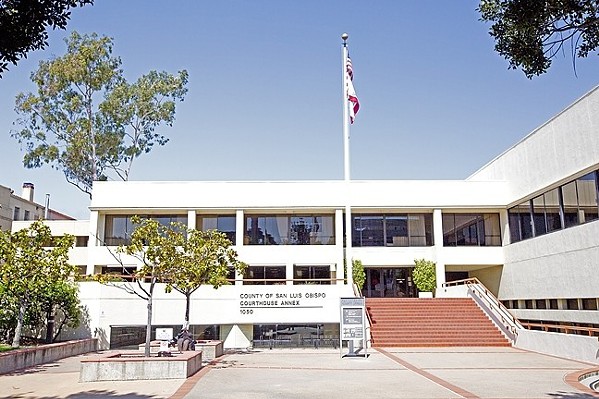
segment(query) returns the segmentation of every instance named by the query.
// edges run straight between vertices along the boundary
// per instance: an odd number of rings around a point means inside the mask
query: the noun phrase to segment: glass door
[[[363,291],[364,296],[369,297],[386,297],[390,298],[397,297],[416,297],[416,291],[412,279],[412,268],[408,267],[399,267],[397,268],[365,268],[366,276],[366,282]]]

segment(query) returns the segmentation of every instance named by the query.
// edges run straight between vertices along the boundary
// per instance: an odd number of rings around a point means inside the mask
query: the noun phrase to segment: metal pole
[[[344,180],[346,184],[345,226],[346,239],[345,243],[346,277],[348,285],[353,285],[353,278],[352,274],[353,269],[351,251],[352,233],[351,216],[350,193],[350,159],[349,142],[350,134],[348,84],[347,61],[348,55],[347,40],[349,36],[344,32],[341,37],[343,39],[342,58],[343,94],[343,125],[344,147]]]
[[[45,199],[45,206],[44,215],[44,219],[47,220],[49,219],[49,209],[50,199],[50,195],[51,194],[47,193]]]

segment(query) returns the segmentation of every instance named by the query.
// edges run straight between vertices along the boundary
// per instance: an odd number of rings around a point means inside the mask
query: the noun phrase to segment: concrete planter
[[[202,366],[202,352],[196,352],[190,351],[176,354],[172,357],[145,357],[134,350],[107,354],[81,360],[80,382],[105,381],[143,380],[158,379],[185,379],[200,370]]]
[[[28,348],[14,350],[0,354],[0,374],[12,372],[21,369],[55,361],[64,358],[97,351],[98,341],[96,338],[92,338],[51,344]]]
[[[223,345],[222,341],[216,340],[201,340],[196,342],[195,349],[197,351],[201,351],[203,355],[203,361],[210,361],[223,355]]]
[[[418,292],[419,298],[433,298],[433,292]]]

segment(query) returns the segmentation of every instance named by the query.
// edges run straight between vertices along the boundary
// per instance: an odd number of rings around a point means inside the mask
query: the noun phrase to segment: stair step
[[[472,299],[466,298],[434,298],[430,299],[404,298],[393,299],[385,298],[367,298],[366,307],[372,323],[371,327],[372,345],[376,347],[419,347],[468,346],[511,346],[511,344]]]

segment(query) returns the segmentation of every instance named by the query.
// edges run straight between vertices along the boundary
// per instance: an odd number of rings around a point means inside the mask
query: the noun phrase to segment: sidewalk
[[[368,358],[341,358],[339,350],[325,349],[291,349],[259,350],[230,354],[186,380],[139,381],[78,383],[79,356],[13,374],[0,376],[0,398],[67,398],[74,399],[106,397],[121,398],[234,398],[238,399],[345,398],[490,398],[514,399],[519,398],[588,399],[599,398],[599,394],[583,393],[564,381],[569,373],[592,367],[588,364],[509,348],[395,348],[382,351],[370,350]]]

